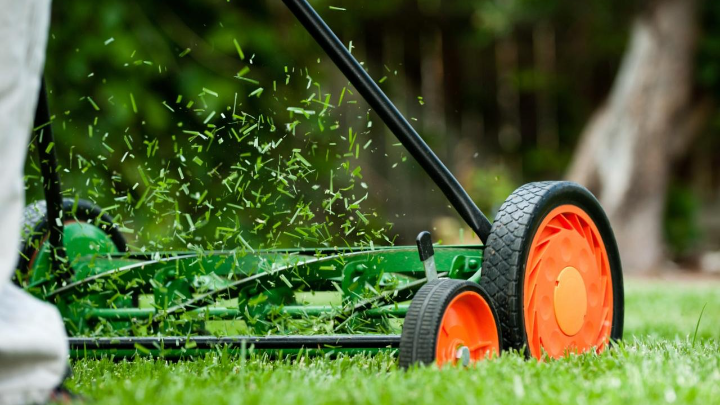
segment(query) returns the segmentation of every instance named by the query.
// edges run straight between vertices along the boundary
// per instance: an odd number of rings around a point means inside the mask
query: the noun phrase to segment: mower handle
[[[61,185],[56,154],[53,147],[55,143],[52,126],[52,119],[49,108],[45,78],[41,77],[39,92],[34,120],[34,130],[40,133],[37,142],[39,158],[39,164],[41,172],[44,195],[46,203],[46,216],[49,229],[48,242],[52,252],[51,259],[52,269],[56,271],[60,269],[65,257],[65,253],[63,241],[64,231],[64,224],[63,201],[61,190]],[[62,277],[69,277],[70,272],[66,272]]]
[[[458,181],[424,141],[354,57],[306,0],[282,0],[285,4],[351,83],[359,92],[381,119],[437,185],[463,219],[484,243],[486,242],[491,230],[491,223],[477,206]]]

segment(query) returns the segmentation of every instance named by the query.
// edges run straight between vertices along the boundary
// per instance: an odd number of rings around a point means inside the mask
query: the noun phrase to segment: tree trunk
[[[697,32],[696,0],[655,0],[648,3],[633,23],[630,41],[608,99],[594,115],[583,133],[568,174],[570,179],[586,185],[599,199],[612,222],[626,272],[639,272],[653,270],[664,263],[665,255],[663,232],[663,219],[668,185],[673,163],[685,153],[706,114],[705,109],[693,101],[693,63]]]

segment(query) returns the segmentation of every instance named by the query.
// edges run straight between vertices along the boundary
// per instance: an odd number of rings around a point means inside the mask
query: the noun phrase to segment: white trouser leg
[[[50,12],[50,0],[0,0],[0,405],[45,402],[50,391],[61,381],[67,362],[67,346],[65,332],[57,308],[39,301],[12,285],[10,279],[18,259],[20,224],[24,201],[23,168],[36,105],[46,46]]]
[[[12,284],[6,283],[0,290],[0,405],[45,403],[50,393],[61,381],[66,371],[68,350],[64,326],[56,308],[29,295]]]

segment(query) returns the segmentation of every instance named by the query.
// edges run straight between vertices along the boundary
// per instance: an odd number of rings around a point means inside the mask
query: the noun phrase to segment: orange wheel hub
[[[443,316],[438,334],[436,353],[436,361],[439,367],[447,363],[452,364],[466,361],[473,362],[497,355],[500,351],[499,339],[494,317],[490,307],[483,297],[473,291],[465,291],[454,298],[447,307]]]
[[[611,273],[606,249],[599,232],[591,218],[579,206],[563,205],[552,210],[544,219],[538,228],[532,242],[528,256],[524,282],[524,317],[529,349],[533,357],[540,358],[544,350],[550,357],[557,358],[569,352],[584,352],[592,349],[601,352],[609,341],[613,312],[613,297]]]

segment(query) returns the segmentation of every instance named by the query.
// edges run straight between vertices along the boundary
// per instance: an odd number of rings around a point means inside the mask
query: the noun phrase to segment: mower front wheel
[[[500,208],[487,241],[480,284],[485,288],[498,306],[505,348],[525,351],[526,355],[540,359],[545,355],[556,359],[569,353],[600,352],[612,341],[622,338],[624,310],[623,278],[618,248],[609,222],[600,204],[588,190],[573,182],[541,182],[527,184],[516,190]]]
[[[402,330],[399,357],[399,364],[402,369],[417,364],[429,364],[436,362],[438,366],[459,364],[467,366],[471,363],[501,354],[501,335],[494,306],[486,292],[476,283],[468,281],[451,279],[437,279],[429,282],[420,289],[413,299],[406,315]]]

